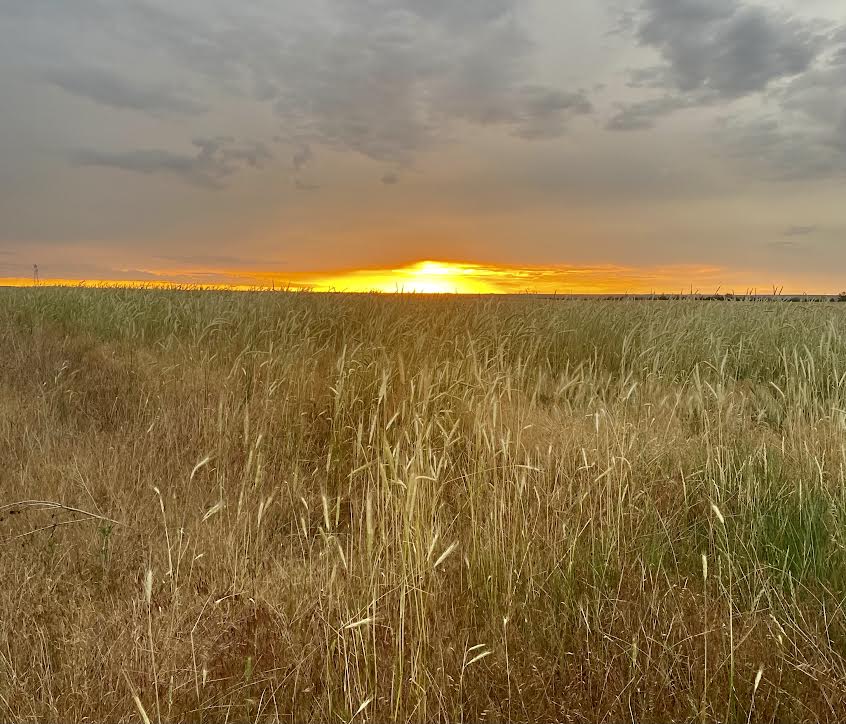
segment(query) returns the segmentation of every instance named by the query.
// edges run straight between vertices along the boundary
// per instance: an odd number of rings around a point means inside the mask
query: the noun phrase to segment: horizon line
[[[513,294],[581,295],[658,294],[684,295],[703,294],[759,295],[763,289],[766,296],[785,294],[832,294],[819,291],[827,281],[812,279],[798,279],[785,283],[775,283],[765,278],[770,275],[760,270],[734,270],[702,264],[672,264],[639,266],[606,263],[592,264],[520,265],[432,259],[405,262],[392,266],[314,271],[285,271],[212,267],[154,268],[117,268],[99,271],[90,277],[78,275],[52,275],[42,278],[35,264],[32,276],[14,275],[0,278],[0,286],[79,286],[248,290],[279,289],[345,293],[506,295]]]
[[[424,291],[400,288],[395,290],[330,288],[320,289],[294,283],[270,284],[202,283],[156,280],[56,279],[51,278],[36,280],[17,277],[0,277],[0,288],[13,289],[76,289],[99,290],[154,291],[242,292],[360,296],[470,297],[598,298],[603,299],[620,298],[657,300],[662,299],[697,299],[720,300],[765,299],[841,300],[846,302],[846,292],[785,292],[783,287],[773,286],[770,292],[762,292],[756,287],[749,287],[745,292],[725,291],[719,286],[712,292],[690,287],[687,291],[673,290],[629,291],[544,291],[529,289],[522,290],[478,291]]]

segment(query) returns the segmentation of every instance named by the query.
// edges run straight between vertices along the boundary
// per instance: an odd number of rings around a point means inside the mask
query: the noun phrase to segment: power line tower
[[[37,264],[33,264],[33,281],[34,285],[38,285],[40,281],[38,265]]]

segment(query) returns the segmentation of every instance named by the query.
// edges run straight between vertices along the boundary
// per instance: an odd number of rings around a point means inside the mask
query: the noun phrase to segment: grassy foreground
[[[589,302],[321,296],[309,294],[2,288],[0,311],[0,721],[155,721],[839,721],[846,717],[846,305],[694,302]]]

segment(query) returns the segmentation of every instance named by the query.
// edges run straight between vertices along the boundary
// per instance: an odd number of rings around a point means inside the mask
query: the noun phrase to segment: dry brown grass
[[[0,719],[19,721],[409,721],[837,721],[846,718],[845,527],[846,334],[839,305],[724,304],[699,302],[576,302],[317,296],[309,294],[30,289],[0,291],[0,655]]]

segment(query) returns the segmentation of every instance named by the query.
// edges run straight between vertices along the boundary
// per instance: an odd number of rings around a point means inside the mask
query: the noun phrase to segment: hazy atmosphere
[[[571,1],[468,0],[258,1],[243,4],[219,1],[14,0],[0,4],[0,278],[30,279],[36,263],[43,278],[388,288],[414,278],[422,261],[462,262],[449,273],[474,279],[472,290],[645,290],[782,288],[791,292],[837,292],[846,286],[846,211],[842,202],[846,172],[846,9],[840,0],[747,3],[736,0]],[[430,264],[422,291],[462,290]]]

